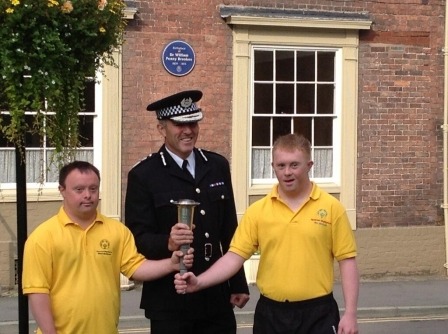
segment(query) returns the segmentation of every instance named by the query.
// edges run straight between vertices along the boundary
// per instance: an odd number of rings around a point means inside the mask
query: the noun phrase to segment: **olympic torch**
[[[194,210],[195,206],[201,204],[190,199],[182,199],[173,203],[177,205],[178,211],[178,222],[188,225],[191,230],[193,225],[193,220]],[[190,247],[190,244],[183,244],[180,248],[184,255],[185,255]],[[180,265],[180,274],[183,274],[187,272],[187,269],[184,264],[182,259]]]

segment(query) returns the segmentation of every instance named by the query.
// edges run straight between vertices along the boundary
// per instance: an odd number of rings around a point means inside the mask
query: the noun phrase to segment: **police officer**
[[[202,110],[195,104],[202,98],[202,91],[191,90],[177,93],[148,105],[147,110],[155,111],[158,121],[157,127],[165,142],[157,153],[151,155],[133,167],[129,173],[125,203],[125,222],[135,236],[138,251],[150,259],[162,259],[168,257],[183,244],[191,244],[195,251],[194,265],[191,269],[196,275],[204,272],[226,252],[237,225],[237,220],[229,164],[224,157],[216,153],[195,148],[199,130],[199,122],[203,117]],[[151,334],[232,334],[236,333],[236,322],[232,306],[243,307],[249,299],[249,292],[243,267],[239,272],[226,283],[192,294],[180,295],[175,292],[172,274],[152,282],[144,282],[140,307],[145,310],[145,316],[151,320]],[[179,228],[176,202],[181,199],[189,199],[199,203],[194,210],[194,232]]]

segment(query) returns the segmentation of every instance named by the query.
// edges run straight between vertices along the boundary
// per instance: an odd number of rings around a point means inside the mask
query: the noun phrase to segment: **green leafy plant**
[[[83,95],[87,77],[94,77],[96,71],[102,69],[105,64],[115,65],[111,54],[122,43],[125,24],[123,13],[125,5],[124,0],[0,0],[0,110],[9,112],[7,118],[4,112],[0,117],[0,128],[3,135],[9,142],[23,149],[26,133],[45,135],[51,146],[55,147],[56,153],[61,155],[79,146],[78,113],[83,110]],[[28,111],[36,112],[32,124],[25,122],[24,114]]]

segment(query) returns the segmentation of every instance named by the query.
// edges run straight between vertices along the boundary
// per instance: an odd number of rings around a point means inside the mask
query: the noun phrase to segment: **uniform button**
[[[199,188],[196,188],[196,193],[200,194],[199,193],[201,192]]]
[[[221,195],[221,199],[224,199],[226,197],[223,195]]]
[[[205,214],[205,210],[201,210],[200,213],[200,214],[204,216]]]
[[[209,233],[207,231],[205,234],[206,239],[207,238],[209,238]]]
[[[170,203],[174,203],[175,202],[172,198],[170,201]]]

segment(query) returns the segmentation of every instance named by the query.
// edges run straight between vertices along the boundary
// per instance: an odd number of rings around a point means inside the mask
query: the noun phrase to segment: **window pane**
[[[55,122],[56,115],[52,114],[48,114],[47,116],[46,114],[46,120],[47,124],[51,124],[51,122]],[[48,137],[46,137],[46,144],[45,144],[47,148],[50,147],[55,147],[55,146],[54,142],[48,139]]]
[[[95,81],[93,80],[87,80],[86,82],[86,86],[84,92],[85,112],[90,112],[94,113],[95,111]]]
[[[273,51],[266,51],[256,50],[254,53],[254,81],[273,81]]]
[[[76,160],[80,160],[87,161],[93,164],[93,149],[79,149],[81,150],[77,150],[75,154],[75,158]]]
[[[299,118],[294,118],[294,127],[293,132],[299,134],[301,134],[307,138],[311,141],[312,135],[312,118],[310,117],[301,117]]]
[[[4,136],[2,132],[0,132],[0,147],[14,147],[14,145],[7,140]],[[10,124],[11,120],[11,116],[6,114],[0,114],[1,119],[1,123],[2,125],[6,125]]]
[[[333,138],[333,118],[329,117],[318,117],[320,118],[316,118],[314,123],[315,131],[314,145],[317,146],[332,146]]]
[[[327,178],[332,177],[333,173],[333,151],[330,149],[313,149],[314,159],[314,164],[312,170],[312,177],[319,178]]]
[[[294,51],[276,51],[276,81],[294,81]]]
[[[43,155],[43,150],[39,149],[26,149],[26,183],[42,183],[46,180],[44,178]]]
[[[40,147],[41,137],[36,133],[32,133],[26,132],[25,135],[25,143],[26,147]],[[4,136],[2,132],[0,135],[0,147],[13,147],[14,145],[8,141],[7,140]],[[35,115],[25,115],[25,121],[30,130],[34,128],[33,124]],[[2,125],[6,125],[10,124],[11,120],[11,116],[6,114],[2,114],[1,116],[2,120]]]
[[[254,89],[254,114],[273,114],[273,84],[255,84]]]
[[[297,52],[297,81],[314,81],[315,79],[315,53],[313,52],[308,52],[301,51]]]
[[[264,179],[265,178],[272,178],[271,163],[271,153],[270,149],[252,149],[252,178]]]
[[[26,147],[33,147],[37,148],[41,146],[41,142],[42,138],[37,133],[33,133],[27,132],[25,135],[25,141]],[[35,115],[25,115],[25,120],[29,128],[30,129],[34,129],[33,124],[35,117]]]
[[[334,85],[332,84],[322,84],[317,86],[317,108],[316,113],[319,114],[332,114],[333,112],[333,107],[334,103],[333,99],[334,95]]]
[[[275,114],[294,114],[294,84],[276,84],[276,107]]]
[[[297,114],[314,114],[314,102],[315,98],[314,88],[314,84],[297,84]]]
[[[277,118],[273,118],[273,141],[275,141],[277,137],[283,135],[292,133],[291,124],[291,117],[275,117]]]
[[[54,163],[50,165],[49,166],[49,162],[52,161],[54,153],[54,149],[50,149],[52,150],[46,150],[46,159],[47,163],[46,172],[46,176],[47,182],[58,182],[59,170],[58,165],[57,167]]]
[[[320,81],[329,81],[333,82],[334,80],[334,64],[335,52],[319,52],[317,53],[318,63],[317,70],[318,76],[317,80]]]
[[[0,183],[15,183],[16,181],[15,166],[15,150],[13,149],[0,149],[0,167],[1,171],[0,176]]]
[[[270,146],[270,117],[253,117],[252,120],[252,146]]]
[[[94,117],[89,115],[81,115],[83,116],[79,116],[79,132],[80,138],[79,136],[80,143],[82,147],[92,147],[94,146],[93,125],[93,121]]]

